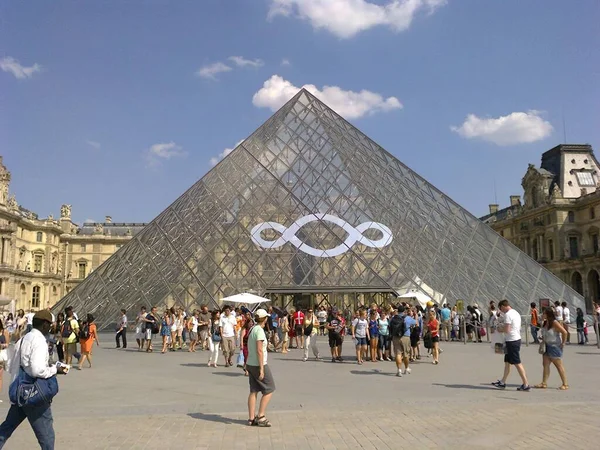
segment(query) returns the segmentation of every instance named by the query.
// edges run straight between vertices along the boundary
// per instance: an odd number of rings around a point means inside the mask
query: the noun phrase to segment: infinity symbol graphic
[[[276,222],[263,222],[253,227],[251,231],[251,237],[253,242],[260,247],[267,249],[271,249],[278,248],[289,242],[303,252],[318,257],[333,257],[338,256],[348,251],[357,242],[372,248],[381,248],[391,244],[393,237],[391,231],[388,227],[380,223],[374,222],[366,222],[354,227],[347,222],[340,218],[329,214],[320,213],[318,214],[310,214],[299,218],[288,228]],[[296,236],[296,232],[303,226],[314,221],[325,221],[333,223],[344,229],[349,235],[342,244],[327,250],[320,250],[310,246],[302,241]],[[261,237],[261,231],[270,229],[273,229],[282,234],[278,239],[271,241],[267,241]],[[382,237],[377,240],[371,240],[362,234],[369,229],[374,229],[378,230],[382,233]]]

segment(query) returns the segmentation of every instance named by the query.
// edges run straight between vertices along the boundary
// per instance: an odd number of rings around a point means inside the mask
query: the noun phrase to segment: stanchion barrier
[[[489,321],[486,321],[486,328],[485,326],[486,331],[487,343],[490,343],[491,341],[490,334],[490,330]]]
[[[597,347],[598,348],[600,349],[600,335],[599,331],[600,329],[600,325],[598,321],[595,321],[594,325],[595,333],[596,333]]]
[[[466,323],[466,319],[464,315],[462,317],[462,332],[464,345],[468,344],[467,343]]]
[[[525,316],[525,341],[527,348],[529,345],[529,333],[530,329],[529,324],[529,316]]]

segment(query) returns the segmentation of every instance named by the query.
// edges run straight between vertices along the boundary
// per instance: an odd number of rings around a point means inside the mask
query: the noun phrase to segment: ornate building
[[[9,189],[11,174],[4,165],[0,156],[0,304],[5,310],[49,308],[53,305],[146,225],[139,223],[113,223],[111,217],[107,216],[104,223],[85,223],[82,227],[72,222],[71,215],[71,205],[62,205],[58,221],[52,215],[43,218],[19,205],[13,195],[9,197]]]
[[[521,204],[520,196],[511,196],[510,206],[499,210],[498,205],[490,204],[490,213],[481,219],[504,237],[543,265],[585,297],[587,309],[591,309],[592,303],[600,298],[600,249],[599,244],[600,222],[600,165],[594,155],[591,145],[561,144],[543,153],[540,168],[530,164],[522,180],[525,203]]]

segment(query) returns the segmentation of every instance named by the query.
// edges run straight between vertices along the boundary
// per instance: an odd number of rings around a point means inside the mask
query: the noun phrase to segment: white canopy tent
[[[437,291],[427,284],[416,275],[413,279],[408,281],[402,285],[397,288],[397,293],[407,293],[417,291],[421,291],[431,298],[429,299],[441,306],[445,301],[444,295],[440,292]]]
[[[398,296],[399,299],[414,299],[418,301],[421,306],[425,309],[427,306],[427,302],[432,301],[431,297],[420,291],[410,291]]]
[[[262,297],[249,293],[241,293],[237,294],[223,298],[221,302],[229,303],[247,304],[253,312],[260,304],[272,301],[267,298]]]

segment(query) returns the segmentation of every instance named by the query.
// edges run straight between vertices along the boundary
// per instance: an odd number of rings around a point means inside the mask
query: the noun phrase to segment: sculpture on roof
[[[559,184],[554,184],[553,189],[552,187],[551,200],[553,200],[562,199],[563,197],[561,190],[558,185]]]
[[[71,208],[72,206],[67,204],[63,204],[61,207],[61,219],[71,219]]]
[[[96,224],[95,228],[94,229],[94,234],[102,234],[103,232],[103,225],[101,224]]]
[[[8,208],[13,210],[18,208],[18,204],[16,200],[14,193],[8,200]]]

